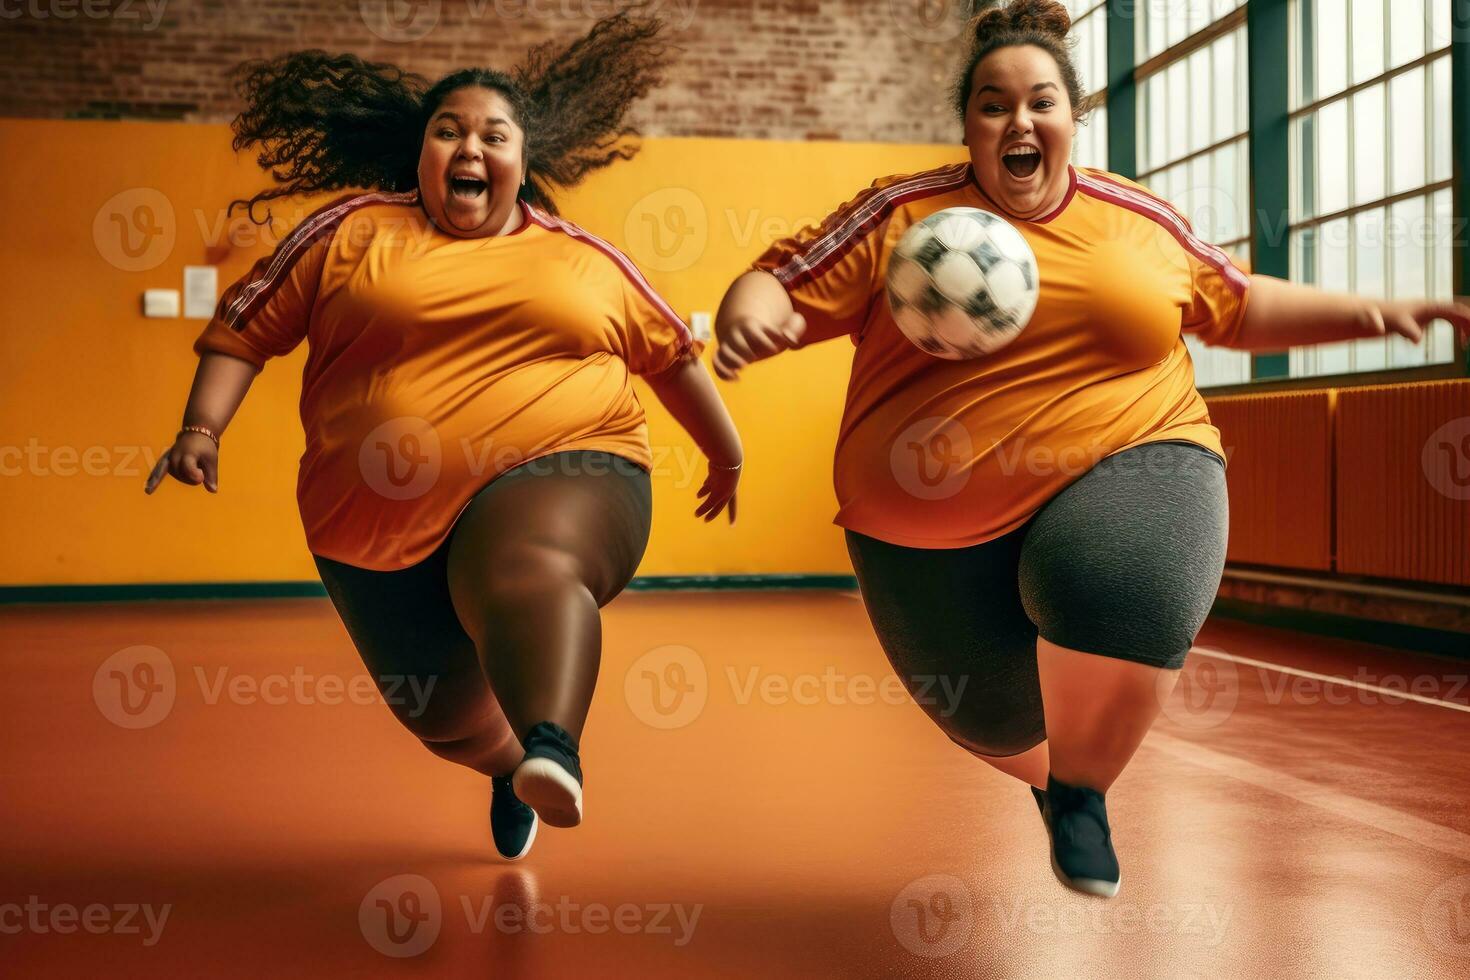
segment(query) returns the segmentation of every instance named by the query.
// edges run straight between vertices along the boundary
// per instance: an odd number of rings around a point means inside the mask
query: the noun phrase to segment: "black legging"
[[[358,651],[397,718],[435,754],[496,776],[506,774],[519,758],[518,741],[535,723],[551,721],[580,738],[598,672],[601,641],[599,610],[629,583],[646,549],[651,519],[651,487],[648,473],[636,464],[605,452],[571,451],[551,454],[505,472],[480,491],[464,509],[446,541],[429,557],[408,569],[388,572],[362,569],[318,556],[315,560],[324,585]]]
[[[920,549],[897,545],[848,531],[847,542],[865,604],[878,638],[893,667],[923,709],[950,738],[975,753],[1007,757],[1030,749],[1046,738],[1036,652],[1037,635],[1063,648],[1175,670],[1180,668],[1214,601],[1225,562],[1228,513],[1224,464],[1214,452],[1191,443],[1168,441],[1140,446],[1109,456],[1051,499],[1024,526],[991,541],[955,549]]]

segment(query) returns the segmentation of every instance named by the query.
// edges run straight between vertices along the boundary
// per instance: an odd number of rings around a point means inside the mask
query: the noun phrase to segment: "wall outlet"
[[[180,290],[166,289],[148,289],[143,292],[143,316],[148,317],[175,318],[180,317]]]

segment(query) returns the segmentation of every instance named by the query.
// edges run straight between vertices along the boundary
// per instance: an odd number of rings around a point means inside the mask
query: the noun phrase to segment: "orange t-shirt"
[[[433,228],[414,193],[368,193],[344,199],[316,211],[227,291],[193,347],[263,364],[310,338],[299,409],[307,440],[298,475],[298,500],[308,545],[314,554],[372,570],[404,569],[433,553],[473,495],[500,473],[531,459],[564,450],[602,450],[650,467],[646,421],[630,375],[655,375],[700,352],[702,345],[620,251],[572,224],[523,203],[521,227],[507,235],[462,240]]]
[[[840,526],[895,544],[925,548],[956,548],[989,541],[1021,526],[1050,499],[1106,456],[1146,442],[1185,439],[1223,455],[1220,439],[1194,383],[1193,367],[1180,331],[1195,331],[1204,341],[1228,345],[1242,324],[1250,279],[1222,251],[1200,240],[1173,207],[1131,181],[1103,171],[1069,167],[1069,190],[1053,213],[1031,221],[1011,220],[1036,254],[1040,284],[1038,302],[1029,324],[1010,344],[980,358],[953,362],[927,355],[902,334],[892,317],[884,288],[889,255],[909,225],[947,207],[976,207],[1004,215],[981,191],[967,162],[914,175],[881,179],[821,223],[773,245],[752,266],[776,275],[809,325],[802,345],[849,334],[856,346],[833,467]]]

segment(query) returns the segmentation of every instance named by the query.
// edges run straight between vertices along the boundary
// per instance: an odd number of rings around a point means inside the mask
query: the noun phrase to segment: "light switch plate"
[[[700,311],[691,313],[690,328],[695,340],[707,342],[712,338],[712,318],[710,312]]]
[[[184,292],[184,317],[189,318],[209,319],[213,316],[217,300],[218,279],[216,267],[211,265],[186,265],[183,270]]]
[[[171,289],[148,289],[143,292],[143,316],[148,317],[175,318],[180,317],[180,291]]]

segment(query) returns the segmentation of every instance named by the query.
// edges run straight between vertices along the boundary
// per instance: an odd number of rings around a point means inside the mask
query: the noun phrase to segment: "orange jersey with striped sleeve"
[[[522,203],[521,227],[505,236],[461,239],[435,229],[411,193],[370,193],[342,200],[316,211],[222,296],[214,316],[195,342],[195,351],[230,354],[260,366],[310,340],[299,407],[307,441],[298,476],[298,500],[308,545],[314,554],[364,568],[393,571],[416,563],[435,551],[473,495],[503,471],[536,457],[564,450],[602,450],[651,467],[645,417],[630,376],[659,374],[700,351],[688,328],[619,251],[573,224]]]
[[[1104,171],[1070,167],[1066,197],[1052,213],[1031,221],[1011,220],[1035,252],[1039,275],[1039,299],[1029,324],[1010,344],[978,359],[951,362],[925,354],[899,331],[883,291],[889,255],[909,225],[945,208],[970,206],[1004,214],[978,187],[968,162],[909,176],[880,179],[817,226],[773,245],[752,266],[778,278],[809,325],[802,345],[849,334],[856,346],[835,457],[834,480],[839,503],[837,525],[898,545],[947,549],[981,543],[1020,527],[1056,494],[1106,456],[1143,443],[1166,440],[1190,441],[1223,456],[1220,439],[1198,391],[1182,333],[1190,330],[1209,343],[1229,344],[1242,323],[1250,279],[1223,252],[1199,239],[1175,209],[1137,184]]]

